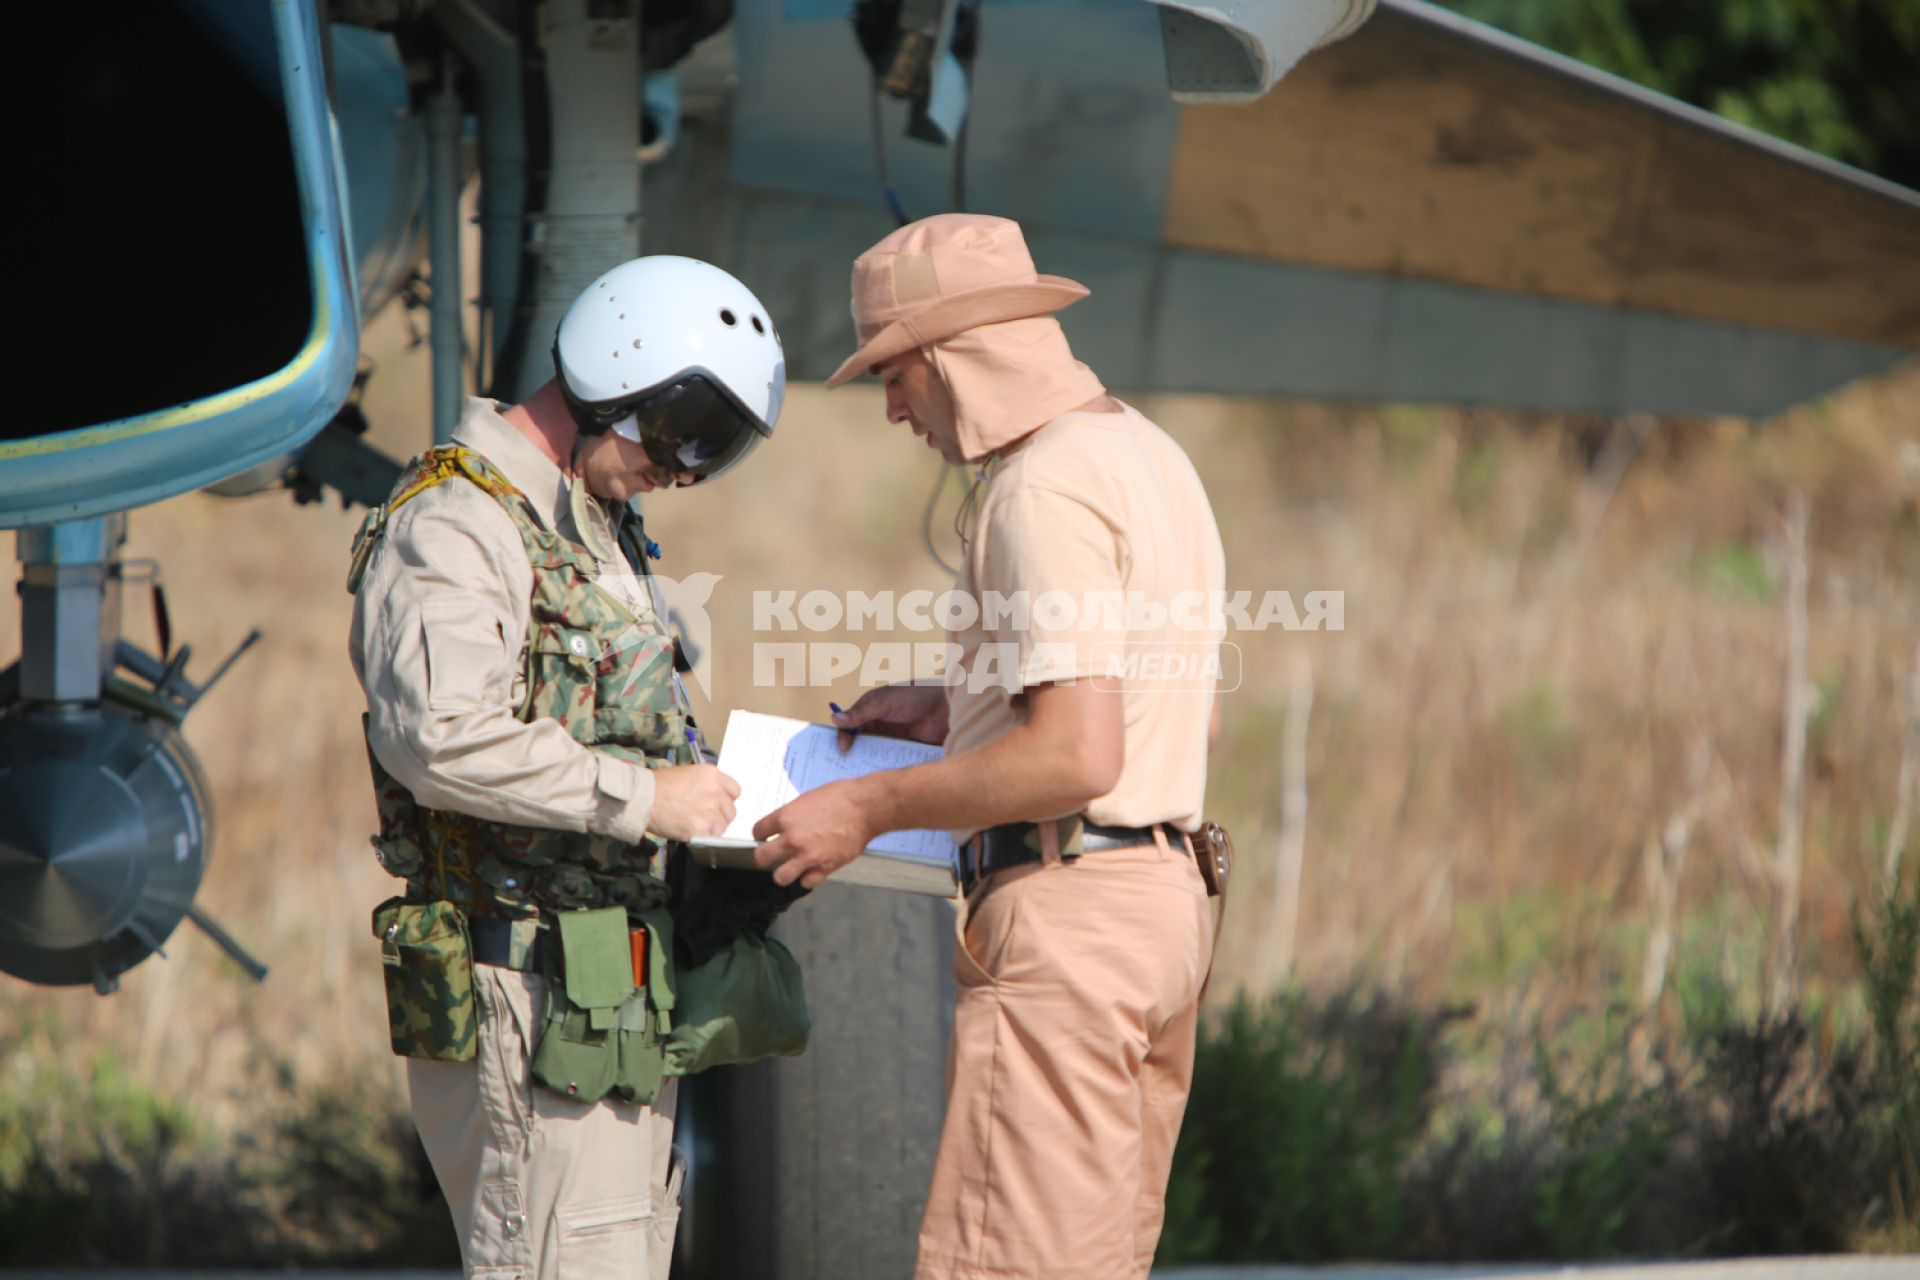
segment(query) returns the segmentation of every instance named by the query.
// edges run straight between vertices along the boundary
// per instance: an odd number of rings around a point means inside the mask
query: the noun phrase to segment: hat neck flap
[[[1049,421],[1105,394],[1105,387],[1091,369],[1074,358],[1057,318],[1044,315],[980,326],[938,342],[927,350],[953,398],[959,447],[969,463],[977,461],[1026,436]]]

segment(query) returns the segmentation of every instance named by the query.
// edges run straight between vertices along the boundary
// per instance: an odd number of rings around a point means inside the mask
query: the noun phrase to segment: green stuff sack
[[[776,940],[745,931],[705,963],[676,973],[672,1029],[665,1043],[666,1075],[690,1075],[717,1066],[750,1062],[772,1056],[795,1056],[807,1048],[810,1024],[800,966],[789,950]]]
[[[392,1050],[398,1056],[445,1061],[470,1061],[477,1052],[477,1025],[470,942],[466,920],[456,905],[448,901],[418,902],[396,897],[381,904],[373,913],[373,933],[381,941]]]

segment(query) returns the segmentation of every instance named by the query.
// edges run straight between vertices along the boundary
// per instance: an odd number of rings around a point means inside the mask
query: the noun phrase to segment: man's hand
[[[734,801],[740,794],[740,785],[711,764],[692,764],[653,771],[655,794],[648,826],[650,831],[669,840],[684,841],[701,836],[715,836],[723,833],[736,814]]]
[[[855,783],[839,782],[811,790],[757,822],[753,830],[754,839],[762,841],[754,856],[757,866],[771,868],[775,882],[783,886],[797,882],[810,890],[860,855],[876,834],[867,817],[867,805],[860,799]]]
[[[842,751],[850,749],[855,737],[852,729],[937,745],[945,741],[948,729],[948,704],[945,687],[941,685],[902,684],[881,687],[864,693],[847,711],[834,713],[834,723],[839,730],[838,745]]]

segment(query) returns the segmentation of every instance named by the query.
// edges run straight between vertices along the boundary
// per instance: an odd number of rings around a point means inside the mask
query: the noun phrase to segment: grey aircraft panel
[[[1498,404],[1552,411],[1770,414],[1896,364],[1911,354],[1899,348],[1416,280],[1251,259],[1048,227],[1031,236],[1040,267],[1081,280],[1094,294],[1060,315],[1077,352],[1121,392],[1176,391],[1331,399]],[[695,188],[693,166],[669,166],[649,187],[649,221],[655,249],[704,255],[751,281],[780,326],[791,378],[823,380],[855,346],[847,299],[849,263],[892,225],[879,205],[745,188],[710,172],[704,192]]]
[[[969,195],[978,207],[1038,225],[1147,239],[1158,237],[1180,110],[1168,95],[1158,12],[1139,0],[1063,0],[1059,3],[987,6],[967,138]],[[780,0],[739,0],[735,19],[737,71],[731,175],[737,184],[840,199],[870,198],[875,211],[882,208],[870,126],[870,76],[847,23],[848,4],[826,19],[817,5],[783,5]],[[894,185],[912,216],[948,209],[953,150],[904,138],[905,108],[888,100],[882,132]]]
[[[1910,354],[1896,348],[1450,285],[1184,251],[1167,251],[1163,304],[1147,383],[1150,388],[1325,398],[1480,403],[1563,411],[1770,414],[1858,377],[1887,369]]]

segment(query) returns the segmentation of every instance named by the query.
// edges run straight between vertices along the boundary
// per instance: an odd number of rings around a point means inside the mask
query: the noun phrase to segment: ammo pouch
[[[477,1025],[470,941],[466,919],[455,903],[447,901],[419,902],[395,896],[378,906],[372,916],[373,932],[382,944],[383,970],[393,1053],[406,1057],[448,1061],[471,1061],[477,1052]]]
[[[772,1056],[795,1056],[807,1049],[810,1027],[801,969],[791,952],[780,941],[751,932],[741,932],[705,963],[677,974],[673,1028],[665,1044],[666,1073],[675,1076],[691,1075],[716,1066],[744,1063]]]
[[[636,988],[626,908],[611,907],[594,910],[555,913],[561,960],[559,973],[547,972],[545,1022],[530,1064],[533,1078],[553,1092],[588,1103],[610,1095],[622,1101],[647,1105],[656,1101],[664,1077],[664,1044],[675,1003],[671,974],[671,917],[662,909],[638,917],[647,930],[646,986]]]
[[[648,930],[647,985],[634,988],[624,909],[557,913],[562,973],[548,975],[545,1023],[530,1065],[534,1079],[550,1090],[587,1103],[611,1095],[623,1101],[650,1104],[657,1098],[665,1076],[689,1075],[714,1067],[802,1053],[807,1046],[810,1028],[800,967],[790,951],[777,941],[742,932],[700,967],[675,971],[671,916],[662,909],[639,917]]]

